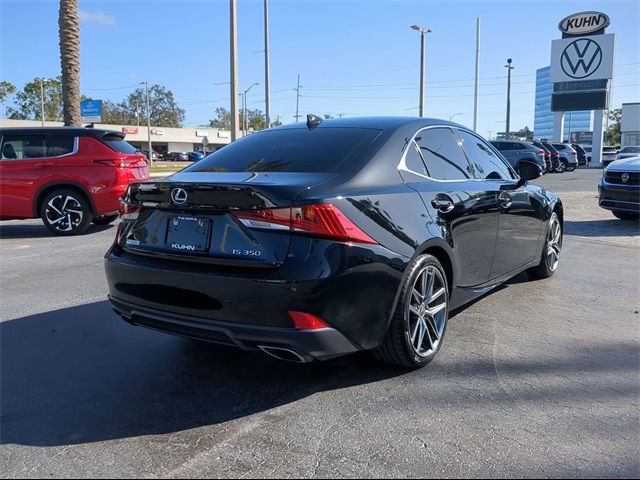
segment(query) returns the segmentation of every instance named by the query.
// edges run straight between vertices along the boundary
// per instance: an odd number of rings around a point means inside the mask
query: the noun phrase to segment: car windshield
[[[305,128],[279,129],[255,133],[239,141],[232,143],[213,153],[186,170],[190,172],[297,172],[328,173],[339,171],[341,166],[358,155],[376,139],[381,132],[380,130],[360,128],[339,128],[321,127],[311,130]]]
[[[621,151],[621,153],[640,153],[640,146],[626,146],[628,147],[624,147]]]

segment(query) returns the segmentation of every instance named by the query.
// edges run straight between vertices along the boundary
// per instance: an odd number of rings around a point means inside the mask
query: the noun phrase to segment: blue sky
[[[296,75],[301,74],[300,113],[359,115],[417,115],[419,72],[419,34],[408,27],[416,23],[436,30],[427,37],[426,115],[443,118],[462,112],[454,120],[472,126],[476,16],[482,20],[479,132],[484,135],[504,129],[506,80],[505,59],[513,57],[512,127],[533,126],[535,69],[549,64],[551,40],[561,37],[556,24],[568,14],[586,10],[604,11],[612,20],[607,33],[616,33],[616,62],[613,105],[640,100],[640,1],[478,1],[270,0],[272,116],[279,114],[284,124],[294,121]],[[173,91],[185,111],[187,125],[206,124],[217,106],[229,107],[229,85],[213,85],[229,81],[229,2],[225,0],[188,0],[102,1],[80,0],[81,19],[81,93],[97,98],[119,101],[142,80],[164,85]],[[0,77],[20,87],[35,77],[60,75],[56,0],[0,0]],[[262,0],[238,0],[239,78],[241,90],[258,81],[248,96],[249,107],[264,109],[263,23]]]

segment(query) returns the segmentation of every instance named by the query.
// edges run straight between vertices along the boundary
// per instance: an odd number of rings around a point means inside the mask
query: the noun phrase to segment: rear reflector
[[[306,234],[316,237],[326,238],[339,241],[374,244],[378,243],[358,227],[333,204],[313,204],[298,207],[236,212],[233,214],[245,225],[251,228],[277,230],[292,230],[297,233]]]
[[[292,311],[288,312],[292,320],[296,329],[305,330],[309,330],[327,328],[331,328],[325,321],[318,317],[308,313]]]

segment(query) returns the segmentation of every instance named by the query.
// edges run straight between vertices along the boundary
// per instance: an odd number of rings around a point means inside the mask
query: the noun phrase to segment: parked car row
[[[587,164],[585,152],[580,148],[581,154],[578,150],[575,145],[559,143],[536,142],[504,140],[506,141],[491,141],[492,145],[497,148],[512,166],[517,170],[521,161],[527,160],[535,162],[540,168],[542,173],[572,171],[579,166]]]

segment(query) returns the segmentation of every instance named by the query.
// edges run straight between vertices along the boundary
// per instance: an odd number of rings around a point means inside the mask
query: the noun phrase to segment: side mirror
[[[525,160],[522,160],[519,164],[519,171],[520,181],[517,183],[521,186],[528,181],[536,179],[541,176],[541,170],[537,163]]]

